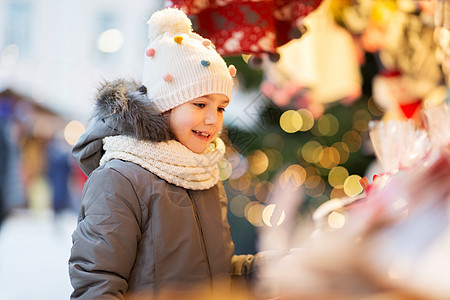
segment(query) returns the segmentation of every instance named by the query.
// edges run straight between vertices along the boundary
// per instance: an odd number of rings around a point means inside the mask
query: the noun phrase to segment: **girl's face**
[[[181,105],[171,110],[169,114],[169,126],[176,139],[192,151],[196,153],[202,153],[211,141],[215,138],[222,128],[223,122],[223,114],[225,109],[229,103],[228,97],[221,94],[210,94],[192,100]]]

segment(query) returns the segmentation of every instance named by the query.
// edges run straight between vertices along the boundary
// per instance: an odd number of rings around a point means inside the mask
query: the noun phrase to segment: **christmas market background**
[[[253,254],[262,248],[265,231],[288,224],[292,228],[312,226],[314,213],[330,200],[355,199],[364,195],[376,176],[387,171],[386,161],[380,161],[375,148],[389,140],[373,141],[378,122],[402,122],[422,131],[427,125],[424,110],[434,107],[448,107],[450,39],[450,7],[447,1],[423,0],[274,0],[254,1],[236,0],[141,1],[127,7],[119,1],[67,3],[52,1],[0,1],[1,20],[0,29],[0,63],[1,181],[0,282],[11,282],[24,274],[10,273],[8,268],[15,264],[19,270],[26,266],[13,254],[30,255],[26,241],[12,237],[21,235],[18,224],[27,224],[36,231],[21,236],[31,238],[41,229],[52,236],[59,230],[57,239],[42,239],[55,247],[59,242],[64,248],[53,257],[61,257],[53,272],[60,275],[65,269],[64,257],[70,246],[70,232],[75,224],[85,177],[71,158],[70,148],[89,123],[93,94],[100,80],[121,77],[140,78],[145,40],[145,20],[154,11],[166,6],[175,6],[187,11],[193,22],[194,30],[211,40],[228,64],[234,64],[238,70],[231,104],[226,111],[224,120],[229,147],[224,159],[220,163],[221,177],[228,195],[230,225],[237,254]],[[42,291],[42,299],[61,299],[71,293],[67,273],[57,277],[62,287],[61,294],[44,292],[49,283],[39,281],[31,270],[32,286]],[[338,230],[347,223],[349,216],[341,205],[325,217],[328,230]],[[294,206],[288,211],[280,211],[278,206],[284,185],[289,185]],[[16,283],[5,287],[7,299],[29,299]],[[444,118],[440,128],[448,140],[448,118]],[[418,135],[407,141],[421,146]],[[398,144],[404,147],[405,157],[408,143],[402,140]],[[442,211],[449,208],[439,201]],[[42,251],[52,253],[43,245]],[[69,14],[74,19],[64,20]]]

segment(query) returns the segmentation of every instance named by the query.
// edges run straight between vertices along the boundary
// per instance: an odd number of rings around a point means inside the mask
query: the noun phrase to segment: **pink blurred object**
[[[390,121],[371,121],[369,124],[371,141],[377,158],[386,173],[394,173],[403,168],[407,168],[412,166],[427,154],[431,147],[428,136],[426,131],[414,128],[414,124],[412,120],[404,121],[398,121],[392,120]]]
[[[424,125],[427,131],[431,141],[433,145],[438,146],[445,146],[450,144],[450,109],[448,103],[443,103],[442,105],[425,108],[422,112],[424,116]]]

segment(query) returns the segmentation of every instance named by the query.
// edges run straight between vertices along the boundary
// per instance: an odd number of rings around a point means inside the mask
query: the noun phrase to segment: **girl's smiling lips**
[[[204,138],[208,139],[211,135],[210,133],[201,131],[193,130],[192,131],[193,133],[198,136],[202,138]]]

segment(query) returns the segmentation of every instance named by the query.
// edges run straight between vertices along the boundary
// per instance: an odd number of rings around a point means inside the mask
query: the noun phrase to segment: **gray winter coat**
[[[165,121],[145,103],[145,90],[138,90],[135,83],[116,81],[102,86],[98,95],[94,120],[74,147],[73,154],[83,171],[89,176],[83,191],[82,204],[77,227],[72,236],[73,244],[69,261],[69,270],[73,291],[71,299],[122,299],[127,295],[138,293],[156,295],[163,289],[180,289],[199,284],[207,284],[213,287],[216,283],[230,280],[230,275],[245,275],[248,271],[253,256],[233,256],[233,244],[227,219],[227,202],[224,188],[220,182],[208,190],[187,190],[169,183],[136,164],[116,159],[98,167],[102,152],[102,138],[109,135],[126,134],[142,139],[161,141],[170,138]]]

